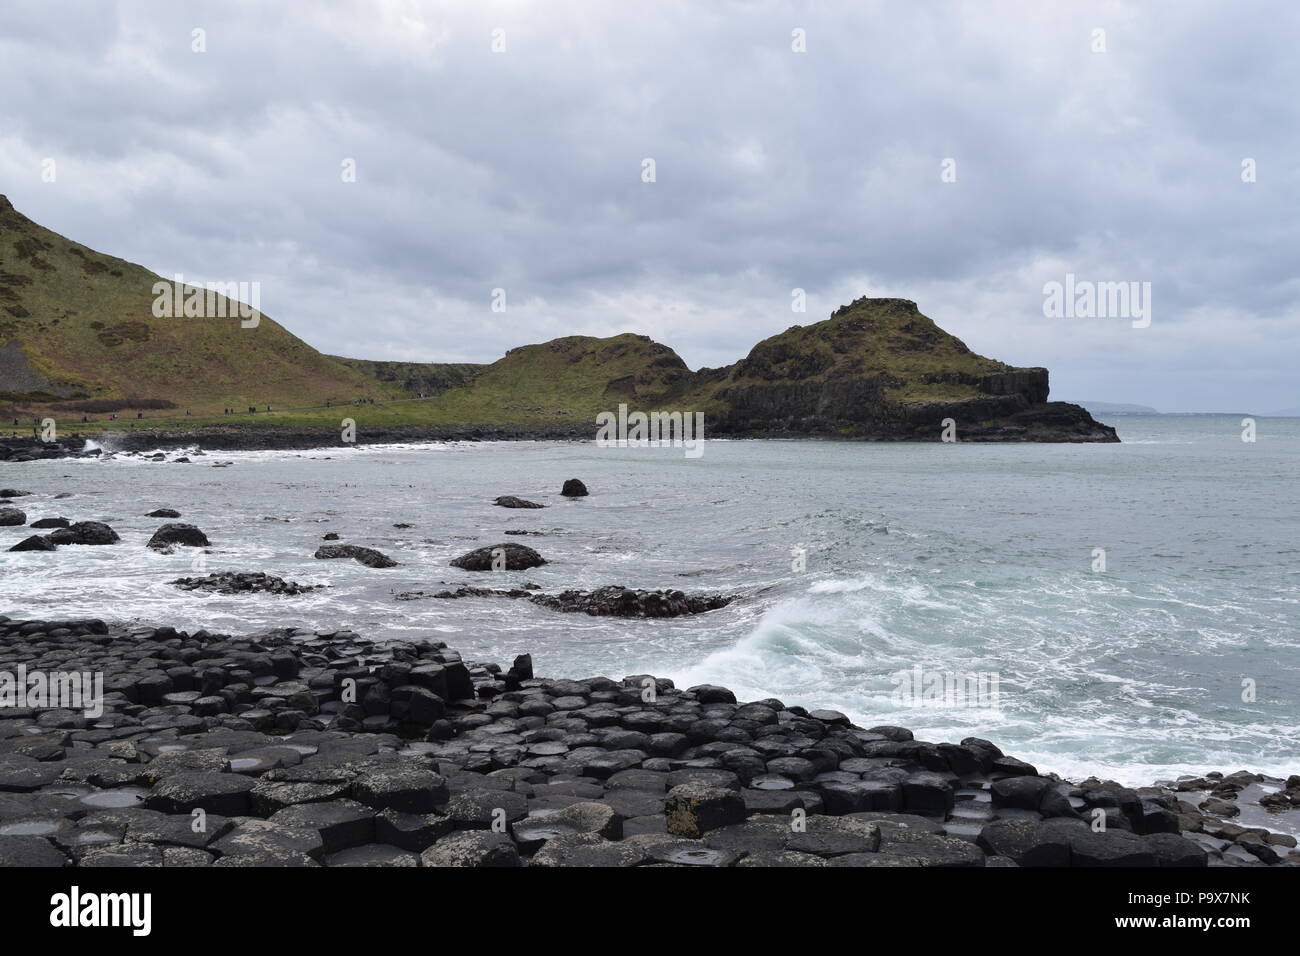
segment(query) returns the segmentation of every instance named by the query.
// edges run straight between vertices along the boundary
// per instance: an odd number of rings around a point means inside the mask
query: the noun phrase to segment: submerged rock
[[[0,526],[20,526],[26,524],[27,518],[26,513],[17,508],[5,506],[0,508]]]
[[[59,528],[66,528],[70,526],[70,520],[60,517],[50,517],[33,521],[29,526],[34,529]]]
[[[700,613],[724,607],[733,601],[732,597],[717,594],[703,595],[689,595],[679,590],[636,590],[612,584],[592,591],[568,590],[555,595],[539,594],[530,598],[534,603],[563,612],[580,612],[595,616],[640,617],[674,617]]]
[[[226,594],[262,592],[289,595],[296,595],[324,587],[324,585],[304,585],[262,572],[217,572],[204,576],[179,578],[170,583],[187,591],[201,590]]]
[[[538,509],[546,507],[545,505],[508,495],[509,496],[501,496],[495,499],[494,504],[501,507],[511,508]]]
[[[398,566],[398,562],[374,549],[352,545],[321,545],[313,555],[318,559],[329,559],[352,558],[365,565],[372,568],[386,568]]]
[[[675,590],[645,591],[611,585],[591,591],[569,590],[556,594],[534,593],[539,589],[537,584],[527,584],[521,588],[498,589],[463,586],[434,593],[431,597],[443,599],[470,597],[496,597],[525,598],[538,605],[562,612],[576,613],[580,612],[595,616],[662,618],[702,613],[724,607],[733,601],[733,597],[719,594],[691,595]],[[422,591],[398,596],[404,599],[426,596]]]
[[[146,517],[161,518],[177,518],[181,517],[180,512],[169,508],[161,508],[154,511],[147,513]]]

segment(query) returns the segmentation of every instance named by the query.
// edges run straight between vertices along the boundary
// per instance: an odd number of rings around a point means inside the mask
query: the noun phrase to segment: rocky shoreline
[[[282,426],[251,423],[174,429],[150,428],[77,432],[50,442],[18,436],[0,437],[0,461],[15,463],[55,458],[99,456],[99,451],[84,451],[86,440],[111,443],[118,454],[200,447],[213,451],[301,451],[348,448],[359,445],[438,442],[517,441],[593,441],[597,430],[593,424],[539,425],[440,425],[366,426],[358,431],[356,443],[343,443],[336,427]],[[861,429],[830,433],[782,426],[773,428],[737,427],[720,423],[708,433],[727,440],[787,440],[923,442],[938,441],[939,429],[916,425],[886,429]],[[1035,411],[1036,418],[1029,425],[1001,424],[995,427],[972,422],[962,426],[961,440],[972,442],[1118,442],[1112,428],[1078,429],[1073,423],[1057,424],[1047,412]]]
[[[1294,837],[1228,818],[1300,813],[1300,776],[1277,782],[1247,772],[1182,779],[1136,790],[1093,779],[1072,784],[1009,756],[985,739],[929,744],[902,727],[859,728],[834,710],[807,710],[772,699],[742,703],[726,688],[706,685],[684,689],[649,675],[574,680],[537,678],[527,654],[508,667],[468,662],[440,643],[377,644],[351,631],[278,630],[243,637],[86,621],[0,620],[0,736],[0,866],[536,866],[957,866],[1300,866]],[[92,716],[14,695],[15,677],[76,671],[103,674],[103,711]]]

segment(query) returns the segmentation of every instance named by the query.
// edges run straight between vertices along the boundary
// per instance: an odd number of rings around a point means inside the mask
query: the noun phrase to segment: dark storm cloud
[[[322,350],[382,358],[491,360],[510,346],[574,332],[642,331],[676,347],[693,366],[734,362],[761,336],[817,319],[862,292],[907,296],[978,351],[1012,362],[1052,367],[1056,395],[1192,408],[1268,409],[1300,404],[1291,373],[1300,356],[1295,269],[1297,173],[1294,38],[1300,15],[1290,4],[779,4],[463,3],[31,3],[8,10],[0,44],[0,186],[23,212],[60,232],[168,275],[262,281],[264,309]],[[1095,281],[1151,281],[1154,321],[1144,330],[1118,319],[1045,319],[1042,285],[1070,273]],[[808,314],[790,312],[793,287],[808,290]],[[506,289],[508,313],[488,310],[495,287]],[[58,162],[56,183],[40,182],[40,161]],[[1240,181],[1245,157],[1258,162],[1258,183]],[[807,53],[791,51],[793,29],[806,30]],[[943,159],[955,159],[957,182],[940,181]],[[645,157],[656,160],[657,182],[640,181]],[[192,30],[205,30],[207,52],[191,52]],[[357,182],[342,182],[341,162],[356,160]],[[492,30],[504,29],[506,52],[492,53]],[[1106,52],[1093,52],[1094,29],[1104,29]]]

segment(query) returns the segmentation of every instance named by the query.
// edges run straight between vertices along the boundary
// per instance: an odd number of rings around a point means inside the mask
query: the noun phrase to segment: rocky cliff
[[[1080,406],[1048,402],[1048,371],[1042,367],[1018,368],[978,355],[922,314],[911,300],[863,297],[837,310],[829,319],[810,326],[796,326],[757,344],[745,359],[714,375],[718,380],[708,393],[726,406],[713,423],[713,433],[756,434],[801,434],[900,440],[939,440],[947,418],[953,421],[956,440],[1087,441],[1118,441],[1113,429],[1097,422]]]

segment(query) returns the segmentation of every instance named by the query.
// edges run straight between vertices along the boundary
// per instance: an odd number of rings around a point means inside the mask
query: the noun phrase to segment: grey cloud
[[[260,279],[265,310],[322,350],[382,357],[489,361],[512,345],[572,332],[644,331],[672,344],[693,366],[734,362],[761,336],[816,319],[860,292],[905,295],[983,354],[1053,368],[1057,394],[1183,408],[1275,408],[1296,405],[1297,320],[1295,60],[1289,49],[1300,11],[1282,2],[1240,7],[1204,2],[989,5],[881,3],[826,6],[797,3],[461,5],[410,2],[342,3],[291,11],[258,4],[51,3],[10,10],[0,48],[0,177],[16,206],[50,227],[165,274]],[[1156,312],[1152,330],[1109,320],[1049,321],[1042,316],[1042,285],[1070,271],[1088,279],[1152,281]],[[42,185],[37,164],[47,155],[60,161],[60,181]],[[509,293],[509,321],[487,310],[496,286]],[[809,313],[790,313],[790,288],[809,290]],[[1240,182],[1242,158],[1258,160],[1259,182]],[[206,29],[208,53],[190,53],[190,30]],[[792,28],[807,30],[808,53],[790,52]],[[356,158],[358,183],[340,181],[340,161]],[[939,182],[943,158],[957,160],[957,183]],[[640,182],[642,158],[656,159],[657,183]],[[1093,28],[1106,29],[1107,53],[1089,51]],[[490,52],[490,31],[506,30],[507,53]]]

